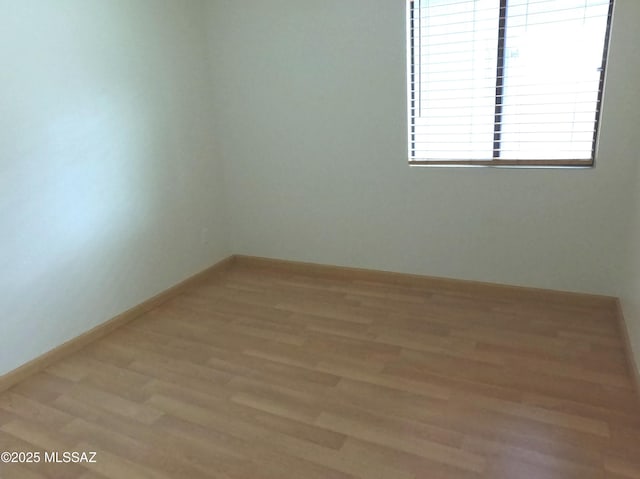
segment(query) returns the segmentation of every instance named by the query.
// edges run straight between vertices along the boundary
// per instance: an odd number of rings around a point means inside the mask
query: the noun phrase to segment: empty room
[[[0,479],[639,479],[640,469],[640,0],[0,0]]]

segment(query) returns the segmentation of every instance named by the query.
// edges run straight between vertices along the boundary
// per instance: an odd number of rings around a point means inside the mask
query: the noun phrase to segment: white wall
[[[640,151],[636,145],[630,145],[628,152],[630,157],[635,163],[635,174],[629,174],[634,182],[634,193],[632,199],[629,203],[628,216],[625,222],[627,229],[623,237],[627,239],[626,243],[621,244],[624,261],[621,269],[622,277],[622,282],[619,294],[622,304],[625,319],[635,357],[638,370],[640,370],[640,163]],[[620,22],[624,22],[630,31],[634,32],[635,36],[630,35],[621,51],[619,56],[624,63],[625,74],[636,78],[640,78],[640,33],[637,27],[640,14],[640,2],[635,4],[635,16],[621,17]],[[640,136],[640,110],[633,101],[627,107],[629,119],[634,128],[636,137]],[[640,94],[640,86],[636,86],[635,96]]]
[[[637,87],[640,1],[618,0],[598,165],[594,171],[408,168],[406,161],[404,2],[383,0],[263,1],[209,0],[209,17],[204,16],[205,0],[0,0],[0,332],[0,375],[205,268],[232,252],[542,287],[621,295],[637,352],[640,348],[640,193],[632,204],[632,190],[640,188],[636,172],[640,95]],[[224,159],[227,192],[225,196],[220,158]],[[207,61],[205,36],[208,29],[211,62]]]
[[[625,273],[624,282],[620,295],[625,319],[629,336],[634,353],[638,370],[640,370],[640,168],[638,168],[636,176],[636,182],[637,188],[633,203],[634,207],[633,216],[629,221],[630,229],[629,239],[626,245],[626,264],[622,271]],[[636,158],[640,155],[635,152]]]
[[[520,170],[411,168],[407,166],[405,88],[405,2],[384,0],[324,0],[318,3],[295,0],[248,1],[212,0],[210,32],[217,125],[215,131],[221,137],[220,152],[225,160],[234,252],[247,254],[584,292],[617,294],[620,268],[624,260],[620,247],[632,185],[633,152],[640,150],[635,109],[640,107],[636,28],[640,18],[640,1],[618,0],[598,163],[594,170]]]
[[[637,26],[640,19],[640,2],[627,1],[623,3],[626,9],[624,15],[617,15],[616,21],[620,31],[616,32],[618,41],[614,59],[622,76],[636,79],[636,87],[634,91],[629,93],[630,102],[618,106],[628,120],[628,141],[625,146],[629,158],[635,167],[629,173],[633,185],[631,198],[620,208],[626,215],[623,220],[625,229],[621,236],[620,249],[622,256],[622,266],[620,270],[620,285],[618,293],[620,297],[627,327],[639,371],[640,369],[640,173],[638,139],[640,135],[640,108],[637,100],[640,96],[640,90],[637,81],[640,76],[640,31]]]
[[[0,0],[0,375],[133,306],[189,276],[209,266],[230,253],[226,238],[221,172],[212,151],[208,73],[203,1],[187,0]]]

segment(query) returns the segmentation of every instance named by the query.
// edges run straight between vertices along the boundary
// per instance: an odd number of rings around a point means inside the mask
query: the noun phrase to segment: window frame
[[[430,167],[480,167],[503,168],[551,168],[590,169],[595,167],[599,149],[602,106],[606,81],[615,0],[609,0],[608,12],[600,71],[600,79],[595,114],[594,130],[591,153],[591,159],[525,160],[503,160],[496,158],[495,148],[493,158],[489,160],[432,160],[416,159],[412,153],[415,149],[416,135],[414,121],[416,117],[417,102],[415,87],[418,74],[414,58],[416,53],[415,24],[413,4],[415,0],[406,0],[407,82],[408,150],[409,166]],[[497,121],[502,116],[501,91],[504,87],[501,73],[504,69],[504,51],[499,48],[504,46],[506,35],[506,22],[507,0],[495,0],[500,2],[500,13],[498,39],[498,60],[497,65],[495,114],[494,119],[494,147],[500,144],[500,128]]]

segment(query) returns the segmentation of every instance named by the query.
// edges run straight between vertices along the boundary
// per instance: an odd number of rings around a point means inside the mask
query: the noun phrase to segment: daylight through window
[[[597,137],[613,0],[409,0],[408,4],[409,154],[411,164],[447,164],[541,166],[592,166],[597,148]]]

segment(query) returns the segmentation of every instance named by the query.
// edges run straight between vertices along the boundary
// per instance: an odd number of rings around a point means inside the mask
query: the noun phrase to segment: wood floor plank
[[[409,434],[405,431],[401,432],[394,428],[387,428],[374,422],[356,419],[351,415],[339,415],[323,412],[315,423],[319,425],[348,435],[363,440],[418,455],[430,460],[468,471],[481,472],[485,469],[485,459],[480,455],[463,451],[459,448],[431,440],[421,438],[415,434]]]
[[[605,299],[516,290],[456,289],[453,282],[426,281],[415,283],[393,275],[383,279],[362,275],[305,273],[304,267],[291,269],[239,262],[222,276],[187,291],[0,395],[0,451],[98,451],[97,464],[0,464],[0,478],[53,479],[177,478],[268,479],[298,478],[325,479],[640,479],[640,412],[626,365],[613,304]]]

